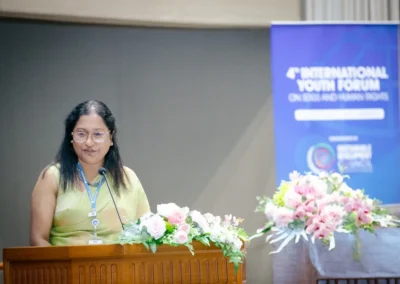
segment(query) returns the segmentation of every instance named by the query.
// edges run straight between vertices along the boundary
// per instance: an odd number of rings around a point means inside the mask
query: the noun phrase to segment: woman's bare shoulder
[[[135,179],[139,179],[138,178],[134,170],[133,171],[130,167],[124,166],[123,168],[125,173],[131,181],[134,181]]]
[[[139,189],[142,188],[142,185],[135,171],[130,168],[126,166],[124,166],[124,168],[125,176],[127,177],[127,181],[129,186],[128,187]]]
[[[58,185],[60,173],[58,164],[49,164],[42,170],[37,179],[37,181],[34,188],[34,191],[38,191],[41,192],[50,190],[51,191],[55,193],[58,191]]]

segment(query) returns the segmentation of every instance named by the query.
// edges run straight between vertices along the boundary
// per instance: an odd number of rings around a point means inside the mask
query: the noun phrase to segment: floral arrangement
[[[336,173],[323,173],[316,175],[309,173],[302,175],[295,171],[289,175],[290,181],[282,181],[277,191],[272,198],[262,197],[257,197],[259,204],[256,211],[263,212],[267,219],[265,226],[258,230],[250,239],[262,236],[268,233],[266,241],[272,243],[282,241],[278,248],[270,253],[279,253],[292,239],[297,243],[302,236],[306,242],[310,238],[313,244],[318,238],[332,250],[335,246],[335,233],[339,232],[352,234],[356,235],[356,243],[355,258],[358,258],[360,245],[357,232],[361,229],[373,232],[375,227],[396,226],[400,222],[379,207],[380,201],[369,198],[361,189],[354,190],[347,185],[344,179],[349,178]]]
[[[189,211],[188,207],[180,207],[173,203],[157,205],[157,213],[148,213],[140,218],[135,222],[131,222],[120,235],[118,242],[121,244],[143,244],[147,249],[151,249],[154,254],[157,250],[157,246],[165,244],[172,246],[177,246],[184,245],[194,254],[192,243],[194,241],[198,241],[210,247],[210,242],[221,249],[225,257],[229,258],[234,264],[236,272],[246,253],[242,252],[243,242],[249,239],[244,229],[237,227],[242,220],[231,215],[226,215],[222,218],[209,213],[203,214],[195,210]]]

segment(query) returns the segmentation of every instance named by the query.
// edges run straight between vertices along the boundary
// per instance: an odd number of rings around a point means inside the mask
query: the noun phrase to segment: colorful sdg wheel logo
[[[323,143],[319,143],[310,147],[307,153],[307,163],[309,168],[314,174],[318,174],[321,172],[327,172],[332,169],[335,163],[336,155],[334,150],[329,144]]]

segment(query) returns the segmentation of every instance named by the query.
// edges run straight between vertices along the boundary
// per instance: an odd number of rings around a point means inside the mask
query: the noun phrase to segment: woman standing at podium
[[[117,239],[122,229],[122,223],[135,220],[150,211],[148,200],[139,179],[131,169],[123,165],[119,152],[116,135],[117,131],[114,117],[108,107],[100,101],[86,101],[76,106],[66,118],[64,137],[54,162],[45,168],[39,177],[33,190],[31,204],[31,246],[83,245],[92,244],[111,243]],[[111,194],[107,186],[107,182],[110,186]]]

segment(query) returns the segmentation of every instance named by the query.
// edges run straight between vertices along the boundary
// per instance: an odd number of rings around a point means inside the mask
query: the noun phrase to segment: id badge
[[[91,245],[96,245],[103,244],[103,241],[98,239],[93,239],[95,240],[89,240],[88,244],[89,243]]]

